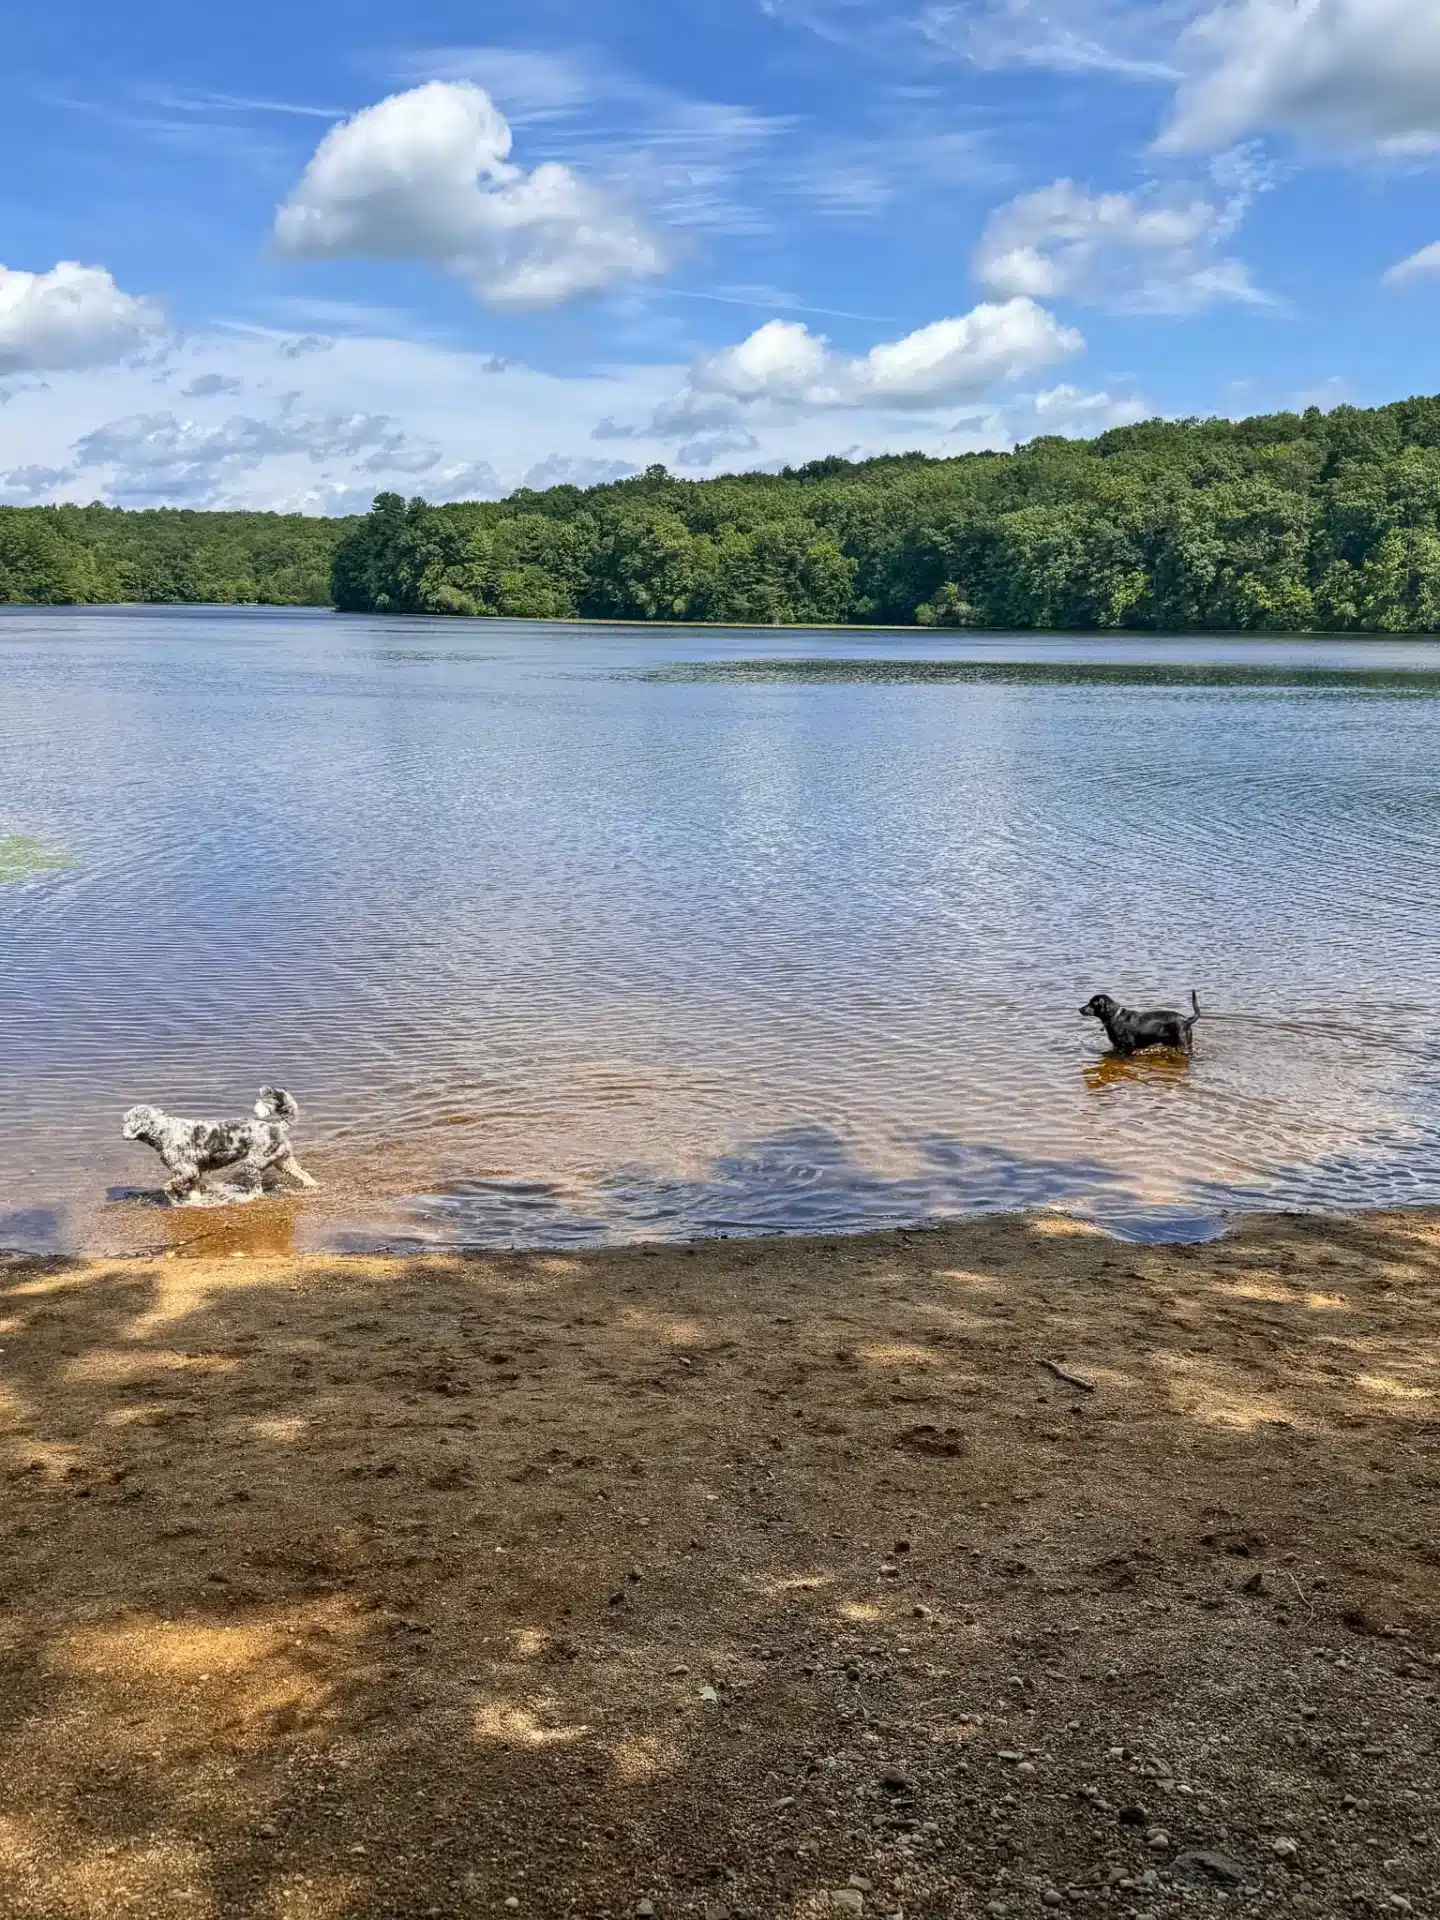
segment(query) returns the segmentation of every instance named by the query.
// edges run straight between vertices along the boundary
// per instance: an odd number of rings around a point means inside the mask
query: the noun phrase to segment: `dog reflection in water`
[[[1174,1085],[1188,1080],[1191,1055],[1182,1050],[1154,1049],[1142,1055],[1107,1053],[1084,1066],[1085,1083],[1091,1090],[1102,1091],[1124,1084]]]

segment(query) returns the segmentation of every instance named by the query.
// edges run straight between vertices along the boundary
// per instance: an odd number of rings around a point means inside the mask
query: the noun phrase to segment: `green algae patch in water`
[[[76,863],[69,855],[28,836],[0,836],[0,885],[25,881],[44,873],[72,869]]]

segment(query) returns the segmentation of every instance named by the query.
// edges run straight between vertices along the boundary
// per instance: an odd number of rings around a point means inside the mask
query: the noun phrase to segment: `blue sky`
[[[608,478],[657,461],[692,474],[910,447],[948,453],[1142,417],[1382,400],[1440,388],[1440,4],[1435,0],[612,0],[610,4],[262,0],[232,11],[173,0],[50,0],[11,13],[0,138],[0,498],[356,510],[381,486],[441,499],[499,494],[516,485]]]

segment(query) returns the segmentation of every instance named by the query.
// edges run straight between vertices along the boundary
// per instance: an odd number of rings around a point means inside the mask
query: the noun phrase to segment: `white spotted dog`
[[[199,1121],[173,1116],[150,1104],[133,1107],[123,1116],[123,1138],[144,1142],[154,1148],[172,1175],[164,1190],[173,1204],[184,1204],[199,1195],[205,1174],[227,1168],[239,1168],[252,1195],[261,1192],[268,1171],[287,1175],[308,1189],[320,1184],[298,1163],[291,1146],[288,1123],[298,1117],[298,1106],[289,1092],[268,1086],[261,1089],[250,1118],[222,1121]]]

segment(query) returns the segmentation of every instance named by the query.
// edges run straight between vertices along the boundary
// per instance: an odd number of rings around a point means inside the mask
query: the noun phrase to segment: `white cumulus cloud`
[[[764,324],[739,344],[727,347],[700,361],[694,370],[691,383],[698,389],[742,400],[759,399],[803,400],[822,385],[830,358],[824,337],[812,334],[804,323],[775,319]]]
[[[76,370],[118,361],[157,345],[165,333],[164,315],[158,301],[124,293],[105,269],[62,261],[46,273],[36,273],[0,266],[0,374]]]
[[[1066,295],[1131,311],[1175,315],[1191,313],[1218,300],[1270,305],[1242,262],[1218,253],[1243,212],[1243,197],[1221,206],[1198,194],[1184,199],[1146,198],[1134,193],[1089,193],[1072,181],[1064,179],[1011,201],[991,214],[972,262],[977,279],[992,294],[1049,298]]]
[[[1431,276],[1440,276],[1440,242],[1434,242],[1422,248],[1389,268],[1383,276],[1384,285],[1398,286],[1413,280]]]
[[[479,299],[497,308],[542,308],[657,272],[664,262],[660,245],[622,203],[559,162],[546,162],[527,172],[510,161],[511,127],[483,89],[467,82],[435,82],[387,98],[329,131],[275,220],[274,243],[288,257],[316,260],[354,257],[425,260],[461,276]]]
[[[1213,150],[1253,132],[1284,131],[1345,148],[1401,153],[1440,149],[1440,7],[1435,0],[1230,0],[1202,11],[1179,41],[1176,58],[1185,72],[1159,146],[1173,152]]]
[[[942,319],[855,356],[836,353],[825,339],[797,321],[768,321],[741,343],[699,361],[690,375],[691,390],[744,402],[764,401],[798,403],[814,408],[855,407],[924,410],[976,396],[997,385],[1017,380],[1082,350],[1083,338],[1028,296],[1019,296],[1000,303],[982,303],[963,316]]]

